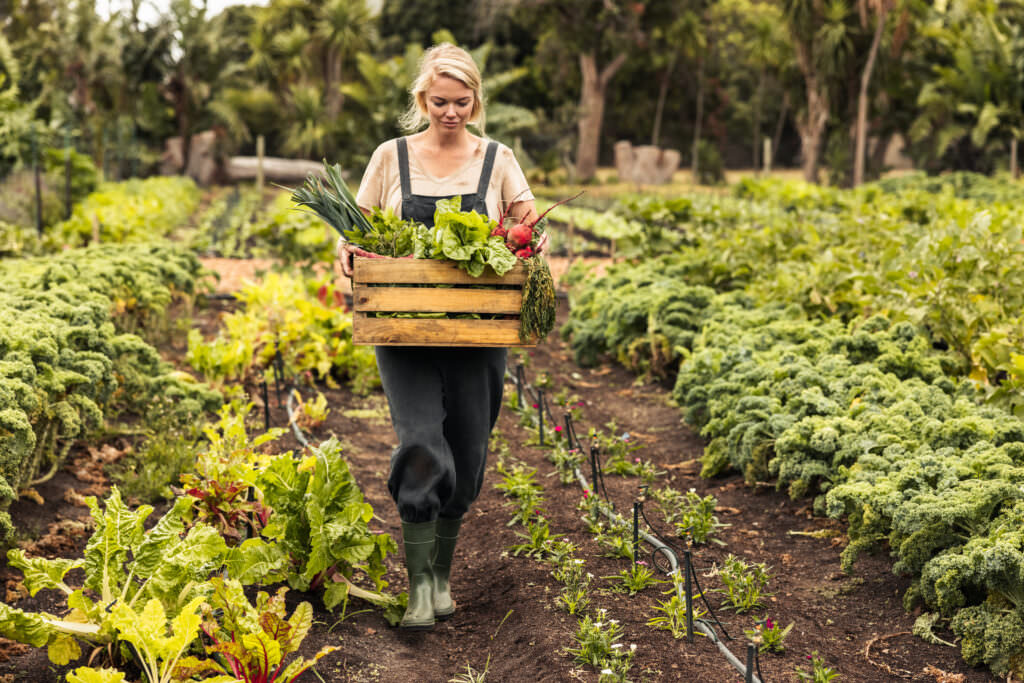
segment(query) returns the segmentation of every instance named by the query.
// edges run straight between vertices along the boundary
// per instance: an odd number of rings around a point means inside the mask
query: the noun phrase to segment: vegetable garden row
[[[771,482],[794,498],[813,497],[816,511],[849,521],[850,542],[842,556],[851,570],[860,551],[887,543],[896,571],[916,577],[904,600],[908,609],[923,605],[917,631],[930,638],[930,625],[947,618],[967,661],[1020,677],[1024,660],[1023,537],[1024,426],[1018,417],[1024,408],[1024,308],[1024,246],[1020,205],[1010,201],[992,201],[985,185],[954,192],[954,185],[895,188],[879,185],[852,192],[750,181],[739,185],[739,198],[701,197],[663,207],[669,218],[659,229],[672,235],[676,245],[666,254],[640,232],[639,246],[650,258],[617,266],[597,280],[577,273],[570,319],[565,329],[580,363],[593,362],[606,351],[636,371],[670,376],[683,415],[708,442],[703,460],[705,477],[735,467],[749,483]],[[1005,189],[999,199],[1016,200],[1020,193]]]
[[[855,193],[748,180],[732,196],[696,195],[666,200],[642,196],[559,208],[553,215],[627,259],[598,276],[579,268],[569,275],[572,309],[563,333],[582,366],[611,355],[633,372],[668,383],[684,417],[706,440],[703,475],[738,470],[751,486],[766,481],[849,525],[844,564],[852,572],[859,552],[887,545],[897,572],[914,577],[905,606],[924,608],[914,632],[934,640],[933,628],[949,624],[967,661],[1001,674],[1024,675],[1024,541],[1020,532],[1024,506],[1024,353],[1024,249],[1017,189],[956,175],[943,185],[924,179],[874,184]],[[363,396],[378,385],[373,353],[353,345],[343,292],[312,265],[331,257],[323,226],[279,195],[270,202],[245,190],[222,190],[205,204],[189,182],[163,179],[104,186],[77,206],[72,218],[23,248],[47,256],[0,260],[0,420],[4,505],[57,471],[74,445],[143,424],[124,487],[174,497],[156,526],[145,523],[153,508],[129,509],[119,491],[89,506],[96,527],[81,559],[46,560],[11,551],[8,565],[22,570],[27,591],[54,590],[67,596],[58,615],[1,606],[0,635],[48,648],[53,661],[66,665],[84,645],[106,647],[108,665],[143,671],[150,682],[215,674],[250,681],[271,669],[288,681],[313,661],[292,656],[311,627],[310,610],[244,587],[285,582],[297,591],[324,590],[324,604],[345,610],[350,595],[368,600],[392,619],[401,614],[402,597],[387,593],[385,560],[397,549],[388,535],[371,532],[372,514],[335,441],[298,455],[274,447],[281,430],[250,437],[260,420],[249,401],[287,383],[312,391],[344,383]],[[551,562],[567,613],[581,617],[573,656],[614,680],[626,680],[634,654],[616,647],[610,623],[585,610],[589,580],[575,555],[552,538],[527,470],[500,458],[498,467],[525,535],[514,551]],[[202,381],[167,364],[152,346],[175,331],[175,317],[189,315],[205,278],[194,253],[276,256],[286,267],[242,288],[215,336],[190,331],[186,361]],[[650,491],[666,522],[690,543],[704,543],[715,533],[714,500],[661,487]],[[604,448],[603,470],[655,481],[659,473],[613,437],[592,429],[586,440]],[[561,426],[549,435],[549,457],[566,483],[583,460]],[[736,560],[717,574],[764,590],[766,564]],[[594,533],[636,561],[628,533],[600,525],[595,511],[584,506]],[[650,624],[678,636],[685,620],[675,591]],[[297,421],[314,426],[326,415],[324,398],[299,401]],[[764,622],[747,636],[782,646],[785,626]],[[625,586],[648,587],[655,573],[634,563],[621,577]],[[714,587],[745,612],[759,600],[725,584]],[[95,670],[69,674],[69,681],[122,680],[124,673]],[[71,570],[85,571],[82,589],[64,580]],[[565,248],[564,231],[549,227],[556,251]],[[3,533],[12,541],[16,530],[7,517]],[[257,651],[269,647],[278,653],[261,661]],[[179,242],[150,245],[155,234]],[[65,250],[98,238],[102,245]],[[816,658],[813,676],[829,667]]]

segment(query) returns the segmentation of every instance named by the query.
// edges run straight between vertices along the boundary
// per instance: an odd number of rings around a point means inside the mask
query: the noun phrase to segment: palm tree
[[[1021,23],[1024,18],[1024,3],[1014,0],[997,3],[990,0],[959,0],[943,10],[937,8],[926,30],[940,53],[940,63],[933,66],[933,79],[922,88],[918,101],[920,112],[911,129],[911,139],[919,142],[932,139],[932,156],[938,159],[957,146],[968,145],[985,157],[995,153],[1004,144],[1009,143],[1011,172],[1017,173],[1017,148],[1024,131],[1024,34]]]
[[[364,50],[374,42],[376,30],[374,19],[364,0],[327,0],[320,7],[315,25],[314,36],[321,42],[324,55],[324,89],[326,96],[326,115],[333,119],[340,113],[344,96],[340,87],[343,81],[343,70],[345,63],[351,60],[358,51]]]

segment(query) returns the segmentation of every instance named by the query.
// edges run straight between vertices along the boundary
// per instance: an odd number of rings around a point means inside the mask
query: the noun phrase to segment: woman
[[[463,515],[479,493],[485,468],[487,443],[500,409],[507,349],[499,348],[380,347],[376,348],[377,361],[399,444],[392,454],[388,488],[397,505],[402,525],[409,585],[409,603],[401,627],[426,630],[455,612],[449,586],[451,563]],[[363,212],[389,207],[403,217],[432,226],[436,200],[461,195],[463,208],[496,218],[501,207],[518,219],[536,218],[533,195],[510,148],[473,135],[466,128],[471,123],[483,131],[484,107],[480,72],[467,51],[447,43],[432,47],[424,54],[417,79],[411,88],[412,104],[401,122],[406,130],[417,130],[426,120],[427,128],[410,136],[385,142],[376,149],[363,176],[356,199]],[[344,274],[352,277],[352,250],[342,242],[338,250]]]

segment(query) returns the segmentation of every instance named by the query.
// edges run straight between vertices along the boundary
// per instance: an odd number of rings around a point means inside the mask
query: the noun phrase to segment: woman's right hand
[[[346,241],[339,239],[336,248],[336,257],[340,263],[343,274],[350,279],[353,274],[353,258],[356,248]]]

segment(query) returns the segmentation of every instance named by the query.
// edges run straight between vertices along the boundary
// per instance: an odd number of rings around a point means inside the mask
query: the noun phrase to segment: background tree
[[[576,179],[585,182],[594,177],[597,168],[607,91],[610,82],[636,46],[639,39],[639,23],[646,6],[641,2],[624,3],[611,0],[524,0],[522,7],[529,13],[540,36],[540,47],[578,64],[580,81],[577,120],[578,137],[575,164]]]
[[[314,34],[322,44],[324,66],[325,114],[332,119],[340,113],[343,99],[342,85],[344,65],[353,59],[355,54],[373,44],[375,40],[376,22],[370,11],[363,0],[326,0],[321,7],[315,22]]]
[[[843,25],[849,10],[843,0],[783,0],[783,14],[787,29],[792,39],[796,63],[803,77],[804,106],[796,112],[795,123],[801,139],[801,155],[804,178],[810,182],[817,182],[820,156],[830,112],[830,82],[839,72],[852,47]]]
[[[866,145],[868,123],[867,119],[868,109],[868,92],[876,60],[878,56],[887,19],[890,13],[896,5],[896,0],[858,0],[858,8],[862,25],[867,26],[870,14],[874,17],[875,23],[873,36],[861,78],[857,104],[856,137],[854,157],[853,186],[859,186],[864,180]]]
[[[717,27],[720,35],[717,41],[723,59],[729,66],[722,69],[722,74],[732,95],[732,117],[743,122],[749,132],[750,163],[755,170],[763,165],[762,150],[766,115],[786,116],[783,110],[785,73],[793,61],[791,42],[785,30],[780,8],[776,4],[747,0],[720,0],[712,7],[712,23]]]
[[[920,113],[909,131],[914,142],[931,142],[922,161],[933,168],[952,165],[971,170],[992,171],[998,158],[1009,150],[1011,172],[1017,174],[1017,148],[1024,129],[1024,4],[1018,0],[956,0],[947,6],[937,5],[923,31],[933,47],[934,59],[931,80],[925,83],[918,99]]]

